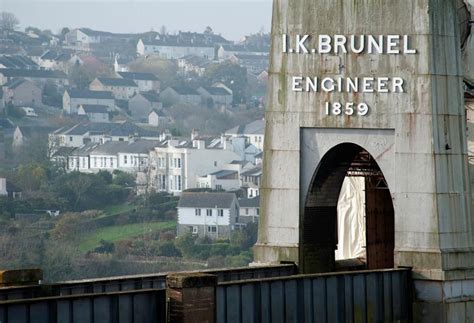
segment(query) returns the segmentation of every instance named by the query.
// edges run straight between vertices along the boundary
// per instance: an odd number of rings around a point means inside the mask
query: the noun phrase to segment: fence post
[[[214,323],[216,320],[216,298],[217,276],[208,274],[198,273],[174,273],[167,276],[166,281],[167,309],[168,315],[167,319],[169,323],[188,323],[193,322]]]

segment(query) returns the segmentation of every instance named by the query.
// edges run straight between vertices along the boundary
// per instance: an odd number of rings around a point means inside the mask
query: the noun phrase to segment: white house
[[[202,97],[204,102],[207,102],[207,100],[212,100],[212,103],[217,106],[228,106],[232,105],[233,99],[233,95],[231,90],[230,92],[224,88],[218,87],[201,87],[197,89],[197,92],[201,94]]]
[[[225,134],[234,137],[243,136],[247,139],[247,143],[255,146],[261,151],[263,150],[264,140],[265,124],[263,119],[260,119],[244,125],[237,126],[226,131]]]
[[[148,115],[148,124],[156,127],[165,126],[173,122],[172,117],[168,116],[162,109],[158,110],[159,109],[153,109]]]
[[[240,208],[238,222],[243,224],[250,223],[257,223],[259,218],[260,210],[260,197],[258,196],[253,198],[243,198],[238,200]]]
[[[89,88],[92,91],[108,91],[112,92],[115,98],[118,99],[127,100],[140,91],[137,84],[133,80],[129,79],[117,78],[112,78],[98,77],[90,83]]]
[[[73,89],[69,89],[64,92],[63,97],[63,110],[68,114],[76,114],[79,106],[83,104],[100,105],[104,105],[108,107],[108,111],[112,111],[115,106],[115,100],[111,91],[96,91]]]
[[[155,75],[151,73],[137,72],[117,72],[117,74],[120,78],[127,79],[134,81],[137,85],[140,92],[156,91],[160,91],[160,83],[159,79]]]
[[[154,54],[167,59],[178,59],[184,56],[193,55],[205,58],[211,60],[215,58],[215,47],[220,44],[227,43],[230,42],[218,35],[212,34],[206,34],[187,32],[180,32],[176,35],[157,35],[155,40],[140,39],[137,44],[137,53],[142,56]]]
[[[128,109],[133,119],[137,121],[142,122],[146,120],[149,115],[154,109],[159,110],[162,108],[162,104],[160,101],[159,95],[155,92],[141,92],[143,93],[138,93],[130,99],[128,105]]]
[[[214,240],[221,239],[229,239],[231,234],[236,228],[236,222],[239,216],[239,203],[234,193],[198,193],[184,192],[181,196],[177,206],[178,214],[178,236],[190,233],[198,235],[202,237],[208,237]]]
[[[101,35],[104,34],[103,32],[91,30],[86,28],[80,28],[78,29],[74,29],[65,34],[65,42],[68,46],[80,49],[86,50],[90,50],[92,44],[97,44],[101,42]]]
[[[62,127],[49,134],[49,144],[52,150],[61,147],[79,147],[87,143],[104,143],[108,141],[128,141],[137,139],[160,140],[160,132],[144,129],[130,122],[124,121],[126,122],[114,123],[103,123],[84,122],[71,126]]]
[[[166,106],[172,105],[178,103],[183,103],[193,105],[197,105],[202,102],[202,98],[200,94],[195,90],[188,87],[183,86],[179,87],[169,87],[160,93],[160,99],[162,103]]]
[[[78,109],[78,115],[83,115],[87,116],[89,121],[94,122],[109,122],[109,116],[108,107],[104,105],[99,105],[81,104]]]
[[[198,176],[197,181],[197,188],[209,188],[213,190],[224,191],[238,190],[240,187],[240,183],[239,172],[235,170],[227,170],[223,169],[225,170],[221,170],[202,176]]]
[[[225,137],[202,137],[196,136],[190,140],[168,139],[161,145],[150,152],[150,170],[148,182],[152,190],[179,194],[184,190],[197,187],[197,179],[199,175],[215,172],[221,170],[223,165],[227,164],[234,160],[239,159],[239,156],[233,151],[233,147],[230,141]]]

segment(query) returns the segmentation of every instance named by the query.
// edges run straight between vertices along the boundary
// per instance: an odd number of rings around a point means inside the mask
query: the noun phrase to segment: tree
[[[162,25],[160,29],[160,34],[163,35],[167,35],[167,29],[165,25]]]
[[[0,29],[8,32],[11,31],[15,30],[18,26],[19,25],[19,21],[17,17],[12,13],[8,12],[1,12],[0,15]]]
[[[205,82],[209,85],[216,82],[222,82],[233,91],[234,103],[238,104],[245,101],[245,97],[247,85],[247,69],[236,64],[229,62],[224,62],[224,63],[212,65],[206,70],[204,74],[204,78]]]
[[[214,34],[213,29],[209,26],[207,26],[204,31],[204,34],[208,34],[209,35]]]
[[[69,81],[76,85],[79,89],[83,89],[87,88],[90,82],[92,81],[93,77],[86,69],[77,62],[71,69],[69,75]]]
[[[70,30],[68,27],[63,27],[61,30],[61,35],[64,37],[68,32],[69,34]]]

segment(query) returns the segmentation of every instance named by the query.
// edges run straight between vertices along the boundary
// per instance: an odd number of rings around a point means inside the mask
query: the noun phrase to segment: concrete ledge
[[[28,285],[35,285],[39,284],[39,281],[43,279],[43,271],[40,269],[22,269],[18,270],[10,270],[0,271],[0,287],[6,287]]]

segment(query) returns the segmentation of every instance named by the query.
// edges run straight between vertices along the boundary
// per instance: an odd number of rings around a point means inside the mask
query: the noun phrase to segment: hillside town
[[[137,273],[157,269],[153,265],[136,270],[136,263],[163,263],[163,257],[182,257],[186,262],[158,269],[182,269],[218,265],[228,260],[238,265],[247,265],[252,259],[250,247],[255,242],[259,211],[259,194],[261,181],[265,122],[263,118],[269,65],[270,35],[262,32],[244,36],[238,41],[227,40],[209,26],[202,32],[189,31],[167,32],[165,26],[158,32],[152,31],[135,34],[126,34],[82,28],[63,28],[57,32],[30,27],[20,30],[18,20],[13,13],[3,12],[0,17],[0,218],[2,225],[0,239],[13,242],[19,236],[39,237],[40,246],[32,246],[47,252],[73,232],[81,249],[69,253],[70,261],[83,264],[116,260],[128,261]],[[20,257],[14,252],[0,260],[20,267],[37,263],[23,246]],[[182,246],[188,240],[201,247],[207,245],[226,246],[222,252],[197,255]],[[98,275],[96,271],[78,271],[63,276],[51,275],[54,279]],[[123,273],[109,267],[108,275]],[[96,235],[86,242],[80,235]],[[147,252],[136,252],[139,243]],[[111,238],[103,231],[115,231]],[[44,269],[54,265],[41,264]],[[146,244],[156,244],[155,250]]]

